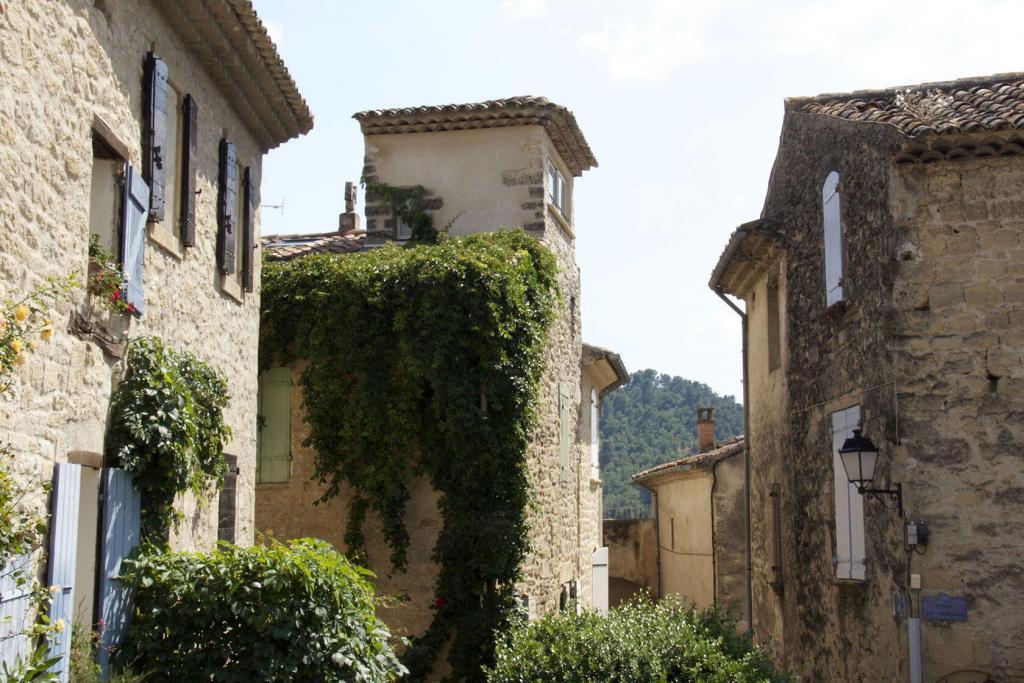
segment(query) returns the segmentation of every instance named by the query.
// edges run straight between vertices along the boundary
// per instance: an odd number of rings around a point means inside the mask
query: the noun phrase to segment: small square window
[[[412,238],[412,227],[404,220],[400,214],[396,212],[395,214],[396,228],[396,239],[401,240],[407,240]]]
[[[566,217],[568,217],[568,204],[567,183],[565,178],[552,161],[548,160],[547,174],[548,196],[554,206]]]

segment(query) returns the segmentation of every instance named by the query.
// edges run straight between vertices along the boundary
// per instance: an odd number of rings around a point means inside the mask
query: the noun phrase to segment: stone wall
[[[603,520],[603,544],[609,548],[610,606],[614,607],[638,592],[645,590],[655,597],[658,593],[658,554],[655,519],[636,519],[632,520]]]
[[[744,534],[745,522],[743,467],[743,453],[739,452],[714,464],[712,473],[713,479],[711,494],[711,503],[713,514],[714,590],[715,604],[742,620],[745,620],[746,593],[745,538]]]
[[[241,544],[252,540],[258,317],[258,292],[245,295],[240,302],[223,292],[214,262],[219,139],[226,133],[237,145],[240,163],[250,166],[258,187],[262,151],[208,75],[166,25],[154,3],[97,3],[69,0],[65,2],[6,2],[0,15],[0,240],[0,284],[3,296],[14,296],[41,282],[44,276],[86,272],[93,156],[92,135],[94,117],[100,117],[127,148],[133,166],[141,167],[143,63],[146,52],[154,48],[167,62],[172,83],[195,96],[200,108],[196,197],[197,246],[182,253],[147,240],[144,273],[147,314],[127,325],[127,336],[160,335],[173,348],[189,350],[226,372],[231,398],[226,417],[235,437],[228,450],[239,458],[237,537]],[[65,460],[69,451],[102,451],[111,386],[124,368],[106,357],[97,346],[65,332],[71,313],[88,310],[81,290],[70,303],[61,304],[54,317],[57,335],[22,368],[14,393],[0,400],[0,421],[17,457],[17,469],[32,481],[50,481],[53,463]],[[210,547],[217,539],[216,500],[201,507],[184,500],[187,519],[173,541],[178,548]]]
[[[909,673],[907,619],[893,612],[893,594],[910,597],[910,614],[920,614],[920,598],[943,592],[968,597],[968,622],[921,621],[925,681],[968,669],[986,670],[998,681],[1024,675],[1021,620],[1012,607],[1023,586],[1014,531],[1024,520],[1020,473],[1014,454],[1021,449],[1022,317],[1022,160],[1008,157],[902,166],[891,162],[903,138],[890,127],[791,113],[787,117],[762,219],[762,230],[774,232],[786,253],[780,275],[784,300],[783,376],[766,371],[764,279],[747,295],[750,354],[754,633],[789,668],[815,681],[906,680]],[[865,499],[866,581],[836,580],[831,412],[859,404],[864,430],[881,449],[876,486],[902,482],[908,518],[928,521],[933,541],[924,555],[905,551],[903,522],[877,500]],[[840,171],[845,302],[825,308],[821,184],[831,170]],[[782,518],[782,581],[774,583],[771,489],[780,486]],[[921,575],[922,591],[909,589],[909,574]]]

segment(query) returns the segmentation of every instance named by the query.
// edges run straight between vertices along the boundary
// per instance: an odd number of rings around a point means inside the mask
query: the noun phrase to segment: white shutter
[[[607,546],[597,549],[592,555],[592,606],[600,614],[607,614],[609,607],[609,550]]]
[[[149,212],[149,202],[150,194],[148,186],[136,170],[129,163],[126,167],[123,203],[123,214],[121,235],[122,245],[121,254],[126,283],[124,295],[127,302],[133,305],[137,314],[141,315],[144,311],[143,267],[146,238],[146,218]]]
[[[258,399],[258,412],[261,418],[257,439],[258,456],[257,461],[257,479],[258,483],[277,482],[288,482],[290,477],[291,419],[290,405],[291,395],[291,369],[287,367],[279,367],[266,370],[260,377]]]
[[[47,584],[57,590],[52,595],[49,616],[51,623],[56,623],[58,619],[63,621],[65,628],[50,641],[49,656],[60,660],[49,669],[62,682],[68,681],[72,628],[74,621],[74,582],[76,567],[81,479],[81,464],[58,463],[56,467],[53,494]]]
[[[834,171],[828,175],[822,188],[825,264],[825,280],[827,305],[831,305],[843,299],[842,279],[843,275],[842,250],[842,230],[840,212],[839,174]]]
[[[590,397],[590,438],[591,472],[591,479],[597,481],[600,477],[599,444],[600,440],[599,433],[599,398],[596,390],[592,389]]]
[[[852,437],[853,431],[860,423],[860,406],[852,407],[832,413],[832,449],[834,476],[835,508],[835,529],[836,543],[835,554],[837,578],[844,579],[864,580],[866,576],[865,565],[865,547],[863,509],[863,496],[857,492],[856,486],[849,482],[838,452],[846,439]]]

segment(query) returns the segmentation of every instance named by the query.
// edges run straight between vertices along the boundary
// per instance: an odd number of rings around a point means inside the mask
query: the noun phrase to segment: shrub
[[[225,681],[392,681],[404,673],[390,645],[390,633],[374,613],[375,602],[369,572],[352,564],[323,541],[304,539],[242,549],[225,543],[209,553],[166,553],[149,548],[134,560],[126,561],[122,574],[135,591],[134,614],[117,662],[149,675],[152,680]]]
[[[578,614],[567,612],[549,615],[530,625],[521,624],[510,631],[498,645],[495,668],[486,670],[490,683],[545,683],[595,681],[617,681],[622,683],[683,682],[719,683],[760,682],[781,683],[790,679],[776,671],[766,654],[755,647],[747,636],[737,633],[734,622],[715,611],[698,611],[688,608],[679,600],[668,598],[656,603],[643,598],[614,609],[605,617],[591,611]]]

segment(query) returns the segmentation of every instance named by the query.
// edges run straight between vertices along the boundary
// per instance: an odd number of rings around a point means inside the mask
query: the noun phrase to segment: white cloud
[[[548,14],[550,8],[547,0],[502,0],[500,4],[500,9],[503,15],[509,20],[516,21],[535,19],[542,17]]]
[[[283,25],[281,23],[274,21],[270,21],[264,20],[263,22],[271,39],[272,39],[276,46],[280,47],[283,41],[284,35]]]

